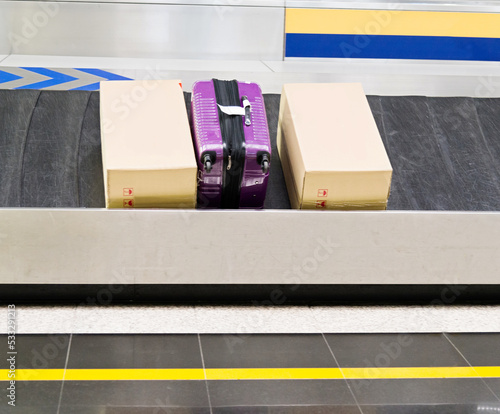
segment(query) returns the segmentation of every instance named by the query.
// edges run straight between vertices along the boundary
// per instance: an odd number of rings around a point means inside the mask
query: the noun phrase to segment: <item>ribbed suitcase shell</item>
[[[224,174],[223,167],[223,142],[219,118],[219,113],[213,81],[198,81],[193,86],[191,106],[191,116],[194,144],[198,166],[198,208],[217,208],[221,207]],[[239,208],[263,208],[266,193],[269,171],[264,172],[262,166],[258,161],[259,154],[268,153],[270,163],[271,148],[264,101],[260,87],[256,83],[238,82],[239,97],[247,96],[251,106],[251,125],[245,125],[243,116],[239,116],[243,125],[246,153],[240,191]],[[202,155],[208,152],[215,153],[215,161],[210,172],[205,171]]]

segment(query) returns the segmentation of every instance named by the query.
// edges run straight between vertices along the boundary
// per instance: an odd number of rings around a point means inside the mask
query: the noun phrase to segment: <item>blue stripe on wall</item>
[[[333,58],[375,58],[459,60],[492,61],[500,61],[500,39],[496,38],[441,37],[425,36],[360,35],[312,34],[306,34],[286,33],[286,57]]]

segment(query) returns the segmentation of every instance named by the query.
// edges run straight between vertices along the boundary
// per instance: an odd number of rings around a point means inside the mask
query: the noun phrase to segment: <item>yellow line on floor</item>
[[[384,368],[370,367],[368,368],[341,368],[346,378],[353,379],[401,379],[430,378],[467,378],[480,377],[473,367],[386,367]]]
[[[337,368],[253,368],[252,369],[245,368],[241,369],[206,369],[207,380],[268,380],[279,379],[283,380],[290,379],[339,379],[343,378],[341,370]]]
[[[15,372],[15,378],[12,377],[12,372],[8,370],[1,370],[0,379],[6,381],[14,380],[19,381],[62,381],[64,374],[64,369],[16,369]]]
[[[107,380],[205,380],[203,369],[105,369],[66,369],[65,380],[74,381]]]
[[[500,367],[492,366],[483,366],[481,367],[474,367],[474,368],[479,375],[483,378],[499,378],[500,376]]]
[[[306,380],[325,379],[414,379],[437,378],[500,378],[500,366],[484,366],[480,367],[392,367],[378,368],[374,367],[352,368],[251,368],[225,369],[192,369],[66,369],[19,369],[15,371],[15,377],[8,376],[12,373],[8,370],[0,370],[0,381],[63,381],[95,381],[138,380],[204,380],[206,375],[206,380],[293,380],[302,379]]]

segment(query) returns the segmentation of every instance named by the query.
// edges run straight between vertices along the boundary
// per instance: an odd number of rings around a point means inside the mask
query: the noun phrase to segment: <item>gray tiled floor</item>
[[[307,405],[356,405],[355,401],[344,380],[273,380],[271,381],[208,381],[211,402],[214,407],[235,406]]]
[[[200,335],[201,343],[203,348],[204,358],[206,368],[217,368],[280,367],[338,367],[335,362],[322,336],[318,334],[306,335]]]
[[[194,414],[217,413],[258,413],[289,414],[316,413],[413,414],[495,412],[500,403],[500,379],[461,378],[456,379],[286,380],[265,380],[103,381],[68,381],[18,382],[18,412],[25,414],[37,412],[35,406],[40,405],[45,413],[56,414],[62,386],[62,396],[59,414],[91,414],[105,410],[109,414],[148,413]],[[447,334],[467,359],[467,362],[443,334],[363,334],[286,335],[200,335],[200,341],[197,335],[73,335],[70,343],[69,336],[18,336],[19,351],[29,356],[32,350],[47,356],[46,344],[60,343],[62,350],[52,358],[49,367],[63,368],[69,342],[68,368],[202,368],[200,342],[206,367],[211,368],[336,367],[336,359],[342,367],[363,367],[392,355],[391,366],[465,366],[472,361],[487,365],[499,365],[496,350],[498,334],[467,335]]]
[[[468,366],[467,361],[456,351],[443,334],[414,334],[410,335],[400,334],[373,334],[369,335],[357,334],[344,334],[338,335],[330,334],[325,336],[338,362],[341,367],[399,367],[422,366]]]
[[[49,369],[64,368],[68,351],[70,335],[17,335],[15,345],[17,353],[16,358],[16,369]],[[8,366],[6,359],[0,358],[0,369],[4,369]],[[3,345],[7,343],[7,335],[0,335],[0,339]]]
[[[203,408],[209,407],[208,397],[204,381],[69,381],[65,382],[61,404],[61,413],[71,413],[74,407],[104,407],[108,406],[139,407],[194,407]]]
[[[473,366],[487,366],[489,365],[500,366],[500,334],[467,334],[446,334],[450,340],[468,361]]]
[[[499,401],[500,401],[500,378],[490,378],[483,380],[496,396]]]
[[[361,380],[348,380],[349,383],[359,404],[380,404],[384,405],[391,404],[460,404],[483,403],[497,403],[498,401],[496,397],[488,388],[481,379],[461,379],[391,379]]]
[[[116,335],[72,335],[71,352],[68,361],[68,369],[79,368],[203,368],[197,335],[176,335],[172,336],[158,335],[121,335],[118,341]]]
[[[460,405],[454,404],[450,404],[400,405],[363,405],[362,410],[363,414],[475,414],[479,413],[492,414],[497,412],[500,408],[500,404],[492,403],[485,404],[464,404]]]
[[[151,407],[126,407],[119,405],[115,406],[108,405],[104,406],[94,406],[78,407],[74,406],[62,407],[59,414],[99,414],[103,413],[108,414],[211,414],[210,408],[206,407],[202,408],[198,407],[169,407],[162,405]]]
[[[360,414],[361,412],[359,407],[351,405],[330,405],[320,406],[308,405],[306,406],[272,406],[240,407],[215,407],[212,409],[213,414],[333,414],[331,413],[340,414]]]
[[[2,395],[0,399],[0,413],[16,413],[29,414],[33,413],[56,414],[58,407],[62,384],[62,381],[34,381],[24,382],[16,381],[15,407],[7,406],[7,401],[4,395],[4,390],[11,385],[7,382],[1,381],[0,386],[2,390]]]

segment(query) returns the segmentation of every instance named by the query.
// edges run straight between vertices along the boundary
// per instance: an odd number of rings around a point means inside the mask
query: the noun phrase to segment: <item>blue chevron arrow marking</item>
[[[94,91],[99,90],[100,86],[100,82],[96,82],[96,83],[85,85],[83,85],[83,86],[71,89],[71,90],[90,91]]]
[[[27,85],[22,86],[14,89],[41,89],[60,84],[76,80],[78,79],[52,70],[44,68],[24,67],[22,69],[36,73],[51,78],[47,80]]]
[[[77,68],[75,69],[95,76],[96,76],[104,78],[108,80],[133,80],[130,78],[124,77],[113,73],[98,69],[82,68]]]
[[[20,79],[23,77],[19,76],[18,76],[8,72],[2,71],[0,71],[0,83],[5,83]]]

